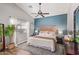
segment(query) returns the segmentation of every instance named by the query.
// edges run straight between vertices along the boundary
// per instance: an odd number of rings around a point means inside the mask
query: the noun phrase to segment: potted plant
[[[8,25],[5,29],[5,36],[9,38],[10,40],[9,44],[10,43],[13,43],[13,36],[15,28],[15,26],[13,25]]]

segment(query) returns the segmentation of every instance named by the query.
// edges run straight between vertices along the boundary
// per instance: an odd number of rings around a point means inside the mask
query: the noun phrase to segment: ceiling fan
[[[50,13],[43,13],[41,10],[41,3],[39,3],[39,11],[36,13],[31,13],[34,14],[38,14],[34,17],[40,16],[39,15],[43,17],[46,17],[43,15],[48,15]]]

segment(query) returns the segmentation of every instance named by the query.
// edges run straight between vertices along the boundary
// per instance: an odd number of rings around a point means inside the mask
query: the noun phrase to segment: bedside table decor
[[[56,38],[57,38],[57,43],[59,44],[63,44],[63,31],[62,30],[58,30],[58,34]]]
[[[74,39],[70,36],[72,35],[66,35],[64,38],[65,51],[66,55],[73,55],[75,53],[74,48]]]

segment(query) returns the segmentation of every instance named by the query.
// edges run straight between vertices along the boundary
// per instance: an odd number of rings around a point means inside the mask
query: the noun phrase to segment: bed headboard
[[[58,28],[55,26],[41,26],[40,29],[40,31],[45,31],[54,32],[58,32]]]

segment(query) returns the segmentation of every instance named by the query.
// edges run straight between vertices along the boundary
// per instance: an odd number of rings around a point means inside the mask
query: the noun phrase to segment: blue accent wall
[[[67,30],[67,14],[60,14],[62,15],[51,16],[43,18],[36,18],[34,21],[35,30],[37,27],[39,30],[40,26],[44,25],[47,26],[52,26],[56,25],[59,29],[65,31],[63,30]]]

